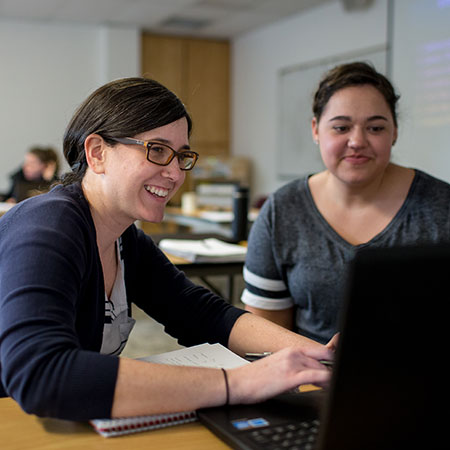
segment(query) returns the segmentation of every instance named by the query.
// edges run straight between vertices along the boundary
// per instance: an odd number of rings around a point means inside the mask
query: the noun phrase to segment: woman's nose
[[[184,179],[185,173],[180,168],[179,162],[177,157],[175,157],[168,165],[163,167],[163,174],[174,181],[178,181],[179,179],[183,177]]]
[[[354,148],[358,148],[363,147],[365,146],[367,141],[365,131],[362,129],[357,127],[352,130],[352,131],[349,137],[348,144],[349,147]]]

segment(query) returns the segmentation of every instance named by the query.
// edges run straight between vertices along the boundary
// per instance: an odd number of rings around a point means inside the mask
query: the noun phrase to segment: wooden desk
[[[105,438],[96,433],[91,425],[87,423],[67,421],[46,418],[44,419],[24,413],[16,402],[10,398],[0,398],[0,449],[5,450],[81,450],[100,450],[104,449],[111,450],[117,449],[124,450],[147,450],[151,449],[166,450],[188,449],[193,450],[226,450],[230,448],[199,422],[180,425],[111,438]],[[304,392],[319,389],[311,385],[304,385],[300,390]]]
[[[198,422],[170,427],[163,429],[148,431],[112,438],[105,438],[97,434],[90,424],[52,419],[43,419],[24,413],[15,401],[9,398],[0,398],[0,449],[5,450],[47,450],[51,449],[60,450],[87,450],[94,449],[147,450],[151,449],[166,450],[186,449],[197,450],[225,450],[230,448]]]

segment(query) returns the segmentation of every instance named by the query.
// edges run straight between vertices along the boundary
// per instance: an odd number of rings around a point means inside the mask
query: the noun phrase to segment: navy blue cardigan
[[[100,354],[104,320],[104,282],[96,240],[96,233],[88,204],[79,185],[75,184],[67,187],[58,186],[49,193],[32,198],[19,204],[0,219],[0,394],[12,396],[27,413],[72,420],[84,420],[110,416],[118,368],[118,357]],[[194,285],[184,274],[171,264],[150,238],[133,225],[128,228],[122,236],[126,288],[129,304],[134,303],[165,326],[165,331],[177,339],[180,344],[188,346],[205,342],[227,344],[232,327],[243,311],[233,307],[203,287]]]

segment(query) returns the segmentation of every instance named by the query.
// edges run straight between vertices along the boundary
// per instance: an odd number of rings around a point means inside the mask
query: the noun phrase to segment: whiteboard
[[[361,61],[370,62],[381,73],[386,74],[387,64],[387,50],[385,46],[379,46],[352,53],[281,69],[278,74],[279,104],[278,137],[277,150],[278,158],[277,177],[281,180],[289,180],[320,171],[324,168],[320,155],[319,148],[313,143],[311,131],[312,109],[312,102],[314,93],[324,73],[336,65],[354,61]]]

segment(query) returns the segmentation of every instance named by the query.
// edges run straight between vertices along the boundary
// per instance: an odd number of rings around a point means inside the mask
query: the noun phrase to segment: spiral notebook
[[[205,343],[200,345],[142,358],[140,360],[156,363],[174,365],[220,368],[235,368],[249,362],[229,350],[220,344],[209,344]],[[105,437],[113,437],[133,433],[150,430],[197,421],[197,416],[195,411],[180,412],[145,416],[110,419],[95,419],[90,421],[90,423],[98,433]]]
[[[185,412],[165,414],[146,416],[141,416],[116,419],[95,419],[90,421],[91,424],[98,433],[105,437],[113,437],[138,432],[151,430],[192,422],[197,420],[196,411],[188,411],[190,412]]]

